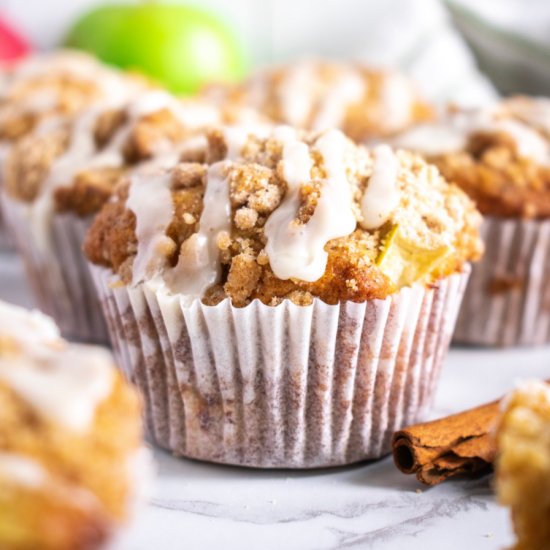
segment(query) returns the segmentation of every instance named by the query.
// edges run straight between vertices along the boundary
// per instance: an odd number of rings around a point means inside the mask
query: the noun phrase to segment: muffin
[[[432,118],[432,108],[420,98],[413,84],[401,74],[391,71],[375,70],[359,64],[306,60],[301,62],[270,68],[257,73],[242,84],[231,86],[211,86],[205,90],[205,96],[223,109],[228,119],[236,112],[241,120],[245,110],[260,112],[276,123],[314,131],[320,131],[331,128],[339,128],[352,139],[363,142],[376,138],[384,138],[401,131],[414,124]]]
[[[107,67],[87,54],[69,51],[60,51],[53,53],[36,55],[0,69],[1,80],[0,87],[0,166],[12,145],[41,125],[46,125],[52,118],[60,116],[72,116],[93,105],[107,101],[114,104],[124,101],[145,87],[146,83],[135,76],[130,76]],[[0,218],[0,246],[5,249],[9,242],[9,235]]]
[[[0,547],[7,550],[35,548],[58,550],[81,548],[99,548],[130,518],[150,468],[148,452],[142,447],[141,438],[140,404],[137,395],[115,368],[111,355],[101,348],[69,344],[60,338],[58,330],[52,320],[36,312],[31,312],[0,302]]]
[[[430,406],[435,382],[450,339],[470,261],[480,256],[479,214],[465,194],[442,179],[436,169],[414,155],[382,146],[372,151],[356,145],[336,129],[314,135],[279,126],[266,137],[211,131],[207,155],[210,164],[180,163],[172,169],[128,177],[96,217],[84,243],[119,358],[148,403],[149,436],[174,454],[215,462],[261,467],[311,468],[347,464],[387,453],[393,431],[424,416]]]
[[[550,387],[542,382],[534,381],[521,385],[507,400],[497,433],[499,456],[496,465],[496,484],[500,502],[510,507],[518,543],[513,547],[518,550],[538,550],[550,547]]]
[[[477,204],[485,219],[481,230],[488,249],[484,260],[474,267],[456,328],[455,341],[461,343],[495,346],[534,345],[550,342],[550,283],[546,275],[550,266],[550,99],[514,97],[488,108],[463,112],[451,112],[440,122],[418,126],[395,140],[397,145],[421,152],[438,167],[443,175],[466,191]]]
[[[82,341],[101,343],[109,341],[105,324],[81,249],[84,235],[93,216],[109,198],[119,178],[130,170],[149,170],[164,163],[174,164],[181,155],[194,159],[204,154],[205,139],[200,137],[199,128],[217,121],[218,112],[210,106],[197,101],[180,101],[162,91],[147,91],[119,106],[102,105],[84,111],[76,117],[55,118],[46,128],[39,129],[14,144],[4,163],[4,207],[7,221],[26,266],[27,275],[37,303],[43,311],[54,317],[65,336]]]

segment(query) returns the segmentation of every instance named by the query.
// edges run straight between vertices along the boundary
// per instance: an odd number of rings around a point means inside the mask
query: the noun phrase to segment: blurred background
[[[398,67],[415,79],[424,93],[431,99],[456,101],[463,104],[477,104],[490,100],[496,93],[525,92],[550,95],[550,0],[542,0],[310,0],[183,0],[179,2],[209,10],[225,21],[235,32],[249,62],[248,68],[305,57],[323,57],[362,60],[374,65]],[[1,14],[26,36],[37,49],[53,48],[60,43],[75,20],[88,10],[104,2],[92,0],[0,0]]]

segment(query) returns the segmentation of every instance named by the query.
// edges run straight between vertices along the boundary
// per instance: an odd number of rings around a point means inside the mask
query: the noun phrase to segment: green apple
[[[91,52],[108,64],[140,71],[177,93],[192,94],[208,81],[232,81],[242,78],[247,68],[246,60],[236,36],[226,25],[213,15],[198,8],[176,4],[168,4],[152,2],[143,2],[136,4],[106,4],[91,11],[78,20],[69,32],[65,42],[66,46]]]
[[[381,252],[377,258],[376,263],[383,273],[399,288],[409,286],[431,272],[452,252],[452,248],[445,245],[432,249],[422,248],[408,239],[404,237],[398,224],[389,231],[384,240]]]

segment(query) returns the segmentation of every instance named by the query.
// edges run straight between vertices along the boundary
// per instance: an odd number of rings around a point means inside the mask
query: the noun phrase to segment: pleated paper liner
[[[169,295],[146,284],[131,288],[118,283],[110,270],[91,265],[120,365],[127,376],[139,387],[146,401],[146,422],[151,440],[174,454],[214,462],[264,468],[309,468],[342,465],[382,456],[389,450],[391,435],[397,429],[424,418],[430,408],[440,368],[448,348],[469,270],[442,280],[431,289],[417,284],[383,300],[327,305],[317,298],[311,306],[298,306],[286,301],[273,308],[256,301],[243,308],[234,308],[227,299],[216,306],[204,306],[198,299],[187,305],[178,297]]]
[[[539,345],[550,343],[550,221],[503,219],[486,217],[481,232],[487,250],[482,260],[474,265],[457,323],[454,339],[456,343],[490,346]]]
[[[9,230],[3,218],[3,214],[0,208],[0,252],[9,252],[14,250],[14,246],[12,238]]]
[[[0,201],[0,252],[10,252],[14,251],[15,247],[9,226],[8,225],[5,218],[6,217],[3,211],[3,201]],[[1,189],[1,173],[0,176],[0,196],[2,192]],[[0,164],[1,167],[1,161]]]
[[[3,195],[3,204],[6,221],[15,239],[17,248],[23,260],[28,281],[36,303],[41,310],[55,319],[65,337],[83,342],[98,343],[108,343],[109,337],[104,318],[82,249],[83,240],[91,222],[91,218],[81,218],[72,214],[57,214],[53,216],[50,228],[51,233],[45,237],[45,243],[36,243],[36,233],[31,231],[29,211],[29,205],[10,199]]]

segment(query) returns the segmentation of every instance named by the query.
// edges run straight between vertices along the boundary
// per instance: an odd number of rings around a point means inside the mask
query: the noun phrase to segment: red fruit
[[[0,16],[0,61],[13,61],[26,55],[31,51],[30,43],[22,36],[4,19]]]

